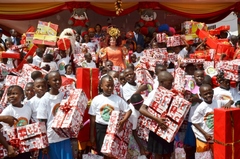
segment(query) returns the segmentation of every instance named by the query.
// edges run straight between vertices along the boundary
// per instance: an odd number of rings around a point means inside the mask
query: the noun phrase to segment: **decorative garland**
[[[116,14],[118,15],[123,11],[122,4],[122,0],[116,0],[115,5]]]

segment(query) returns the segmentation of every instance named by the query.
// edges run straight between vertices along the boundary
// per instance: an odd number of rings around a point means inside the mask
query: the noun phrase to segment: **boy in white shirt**
[[[57,71],[58,69],[57,63],[54,61],[53,60],[53,55],[49,54],[45,54],[43,57],[43,62],[40,63],[40,68],[46,69],[44,68],[49,68],[49,70],[47,69],[46,71],[50,71],[48,72],[53,71]]]
[[[69,54],[68,56],[65,50],[59,50],[59,55],[60,53],[61,59],[57,62],[59,73],[62,75],[66,74],[65,73],[65,66],[69,64],[70,60]]]
[[[141,45],[137,45],[136,47],[136,51],[132,54],[135,54],[136,55],[137,61],[139,61],[141,56],[143,56],[142,48]]]
[[[159,72],[164,71],[166,71],[167,70],[165,66],[160,64],[157,64],[155,67],[155,75],[153,88],[156,89],[158,88],[159,84],[158,80],[158,76]]]
[[[44,60],[42,59],[43,57],[43,53],[44,53],[43,49],[39,48],[37,48],[36,53],[37,54],[33,57],[33,61],[32,64],[36,66],[40,67],[40,63]]]
[[[204,100],[196,109],[191,119],[194,126],[192,126],[194,133],[196,137],[196,152],[204,152],[209,150],[212,149],[213,144],[213,123],[214,113],[213,115],[214,108],[221,108],[219,107],[230,108],[233,103],[233,101],[225,100],[214,100],[213,97],[214,92],[212,88],[209,84],[202,84],[200,87],[200,95],[203,99]]]
[[[85,57],[85,61],[82,62],[81,66],[85,68],[96,68],[96,64],[95,63],[92,59],[92,55],[89,53],[87,53],[83,56]]]

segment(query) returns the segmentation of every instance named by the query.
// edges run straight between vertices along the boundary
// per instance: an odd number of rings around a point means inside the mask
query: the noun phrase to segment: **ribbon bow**
[[[70,107],[68,103],[67,103],[63,106],[59,108],[64,111],[66,113],[71,109],[71,105]]]

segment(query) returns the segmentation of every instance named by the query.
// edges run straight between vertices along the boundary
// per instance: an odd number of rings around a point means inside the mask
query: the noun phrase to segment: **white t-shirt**
[[[212,135],[213,135],[214,129],[214,123],[213,125],[214,119],[214,110],[215,108],[219,108],[221,107],[229,101],[230,100],[213,100],[211,104],[207,104],[207,103],[203,101],[196,109],[191,119],[193,124],[199,124],[200,126],[207,134]],[[206,140],[203,134],[194,126],[192,126],[192,128],[194,132],[196,137],[201,140],[206,142]]]
[[[228,90],[223,89],[219,87],[217,87],[213,89],[214,91],[214,99],[219,100],[233,100],[234,102],[238,102],[236,101],[240,100],[240,95],[239,95],[237,90],[236,88],[232,88],[232,87]]]
[[[49,62],[41,62],[40,67],[41,68],[47,65],[51,66],[50,67],[49,73],[51,71],[57,71],[58,69],[57,63],[53,61]]]
[[[139,61],[141,56],[143,56],[143,52],[137,53],[139,52],[135,52],[132,54],[135,54],[137,58],[137,61]]]
[[[129,120],[133,125],[133,126],[132,130],[136,130],[137,128],[138,123],[138,119],[140,115],[140,112],[136,110],[132,104],[130,102],[129,106],[132,111],[132,113],[130,117],[129,116]]]
[[[38,98],[36,94],[35,96],[30,99],[28,103],[28,106],[31,108],[32,114],[31,118],[33,122],[38,122],[37,115],[37,109],[41,100],[41,98]]]
[[[109,124],[109,121],[111,113],[113,110],[126,112],[130,110],[129,106],[128,105],[122,98],[117,95],[114,95],[114,94],[108,97],[105,96],[101,94],[93,98],[90,108],[88,113],[93,116],[96,116],[96,120],[95,122],[100,124],[107,125]]]
[[[136,62],[131,64],[135,65],[133,66],[136,67],[139,63],[139,61]]]
[[[40,57],[36,55],[36,56],[33,57],[33,63],[32,64],[36,66],[40,67],[40,63],[43,62],[43,59]]]
[[[151,106],[152,103],[157,89],[154,88],[148,95],[148,97],[144,100],[143,104],[147,106]]]
[[[59,72],[62,76],[63,75],[65,74],[65,67],[68,63],[69,65],[70,59],[70,57],[68,56],[64,57],[66,58],[61,58],[57,63]]]
[[[49,143],[54,143],[62,141],[67,139],[68,138],[63,138],[58,135],[51,127],[55,116],[57,111],[60,106],[61,101],[62,101],[64,95],[61,91],[58,95],[53,95],[48,92],[46,92],[44,96],[41,99],[39,103],[39,106],[37,110],[37,119],[47,119],[47,134]]]
[[[69,75],[65,74],[65,77],[72,79],[76,81],[76,76],[73,74]]]
[[[178,59],[181,59],[185,58],[188,53],[188,50],[187,52],[186,47],[184,47],[178,54]]]
[[[96,66],[95,62],[91,61],[89,64],[86,60],[82,62],[81,65],[82,67],[87,68],[96,68]]]
[[[22,105],[24,106],[20,108],[18,107],[12,106],[12,104],[10,104],[2,111],[1,116],[8,115],[15,117],[17,120],[18,118],[18,123],[16,125],[17,127],[22,126],[28,125],[30,121],[31,117],[31,108],[27,105]],[[9,125],[5,123],[3,123],[3,125],[5,128],[9,127]]]
[[[123,98],[127,101],[130,99],[133,94],[137,91],[138,87],[137,85],[135,86],[131,85],[127,82],[123,87],[122,91],[123,89]]]
[[[159,86],[158,76],[157,75],[154,79],[154,82],[153,89],[157,89]]]

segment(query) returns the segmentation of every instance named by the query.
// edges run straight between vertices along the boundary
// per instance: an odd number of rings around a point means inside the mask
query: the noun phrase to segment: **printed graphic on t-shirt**
[[[204,117],[204,120],[206,124],[206,125],[209,129],[213,129],[214,125],[213,120],[214,122],[214,116],[213,112],[211,112],[207,113]]]
[[[64,62],[60,62],[59,65],[59,70],[61,71],[65,69],[65,63]]]
[[[217,99],[222,100],[232,100],[232,98],[230,96],[226,95],[219,95],[219,98]]]
[[[52,112],[53,116],[55,116],[60,106],[60,103],[58,103],[53,107]]]
[[[103,120],[107,122],[109,121],[111,114],[111,113],[114,109],[114,107],[108,104],[104,105],[100,108],[100,113]]]
[[[28,119],[24,117],[20,117],[19,119],[18,117],[18,122],[14,125],[17,127],[24,126],[28,124]]]

